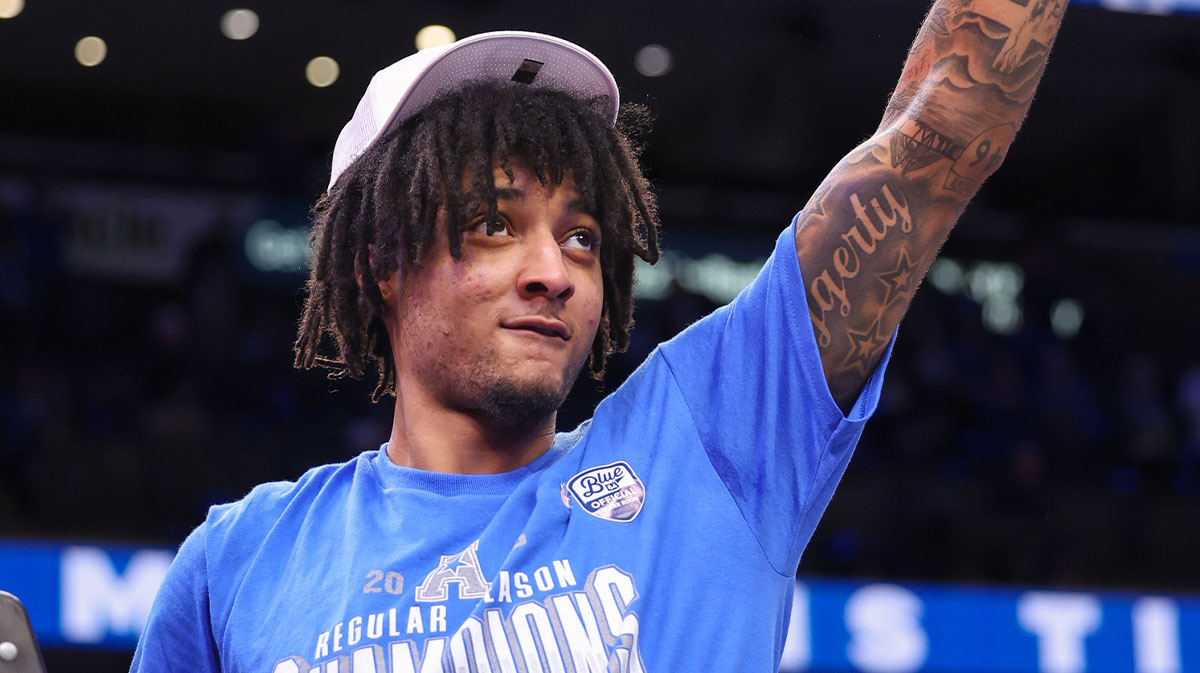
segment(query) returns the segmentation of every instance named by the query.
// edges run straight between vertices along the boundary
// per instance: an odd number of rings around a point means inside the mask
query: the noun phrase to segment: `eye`
[[[587,229],[579,229],[570,233],[564,245],[577,249],[592,251],[599,247],[599,237],[591,231]]]
[[[503,235],[509,235],[507,224],[501,216],[489,217],[485,214],[476,218],[467,227],[469,231],[478,232],[488,237],[493,237]]]

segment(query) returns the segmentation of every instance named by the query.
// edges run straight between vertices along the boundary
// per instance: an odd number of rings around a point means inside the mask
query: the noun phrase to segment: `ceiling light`
[[[233,40],[244,40],[253,36],[259,28],[259,18],[256,12],[248,9],[234,9],[226,12],[222,17],[220,23],[220,29],[224,36]]]
[[[10,19],[15,17],[21,13],[24,7],[24,0],[0,0],[0,19]]]
[[[659,77],[669,72],[672,66],[672,55],[665,47],[655,44],[650,44],[640,49],[635,56],[635,66],[639,73],[648,77]]]
[[[311,85],[321,88],[332,85],[338,78],[340,71],[338,63],[332,58],[325,56],[318,56],[309,61],[306,67],[306,78]]]
[[[84,66],[90,67],[98,65],[105,59],[107,52],[107,46],[104,40],[95,36],[88,36],[79,40],[75,47],[75,56],[77,61]]]
[[[422,50],[428,48],[453,43],[456,39],[454,32],[449,28],[443,25],[435,25],[426,26],[416,33],[415,44],[418,50]]]

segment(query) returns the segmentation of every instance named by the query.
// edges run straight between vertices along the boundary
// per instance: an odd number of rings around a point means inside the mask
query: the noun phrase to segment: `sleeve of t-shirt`
[[[753,282],[728,304],[694,324],[662,346],[662,354],[680,388],[709,460],[726,486],[774,569],[781,574],[794,575],[801,554],[844,471],[864,425],[877,404],[883,372],[892,352],[890,345],[847,415],[842,413],[828,389],[808,308],[794,241],[795,220],[777,239],[775,250]]]
[[[147,623],[140,637],[131,667],[131,673],[170,671],[207,672],[219,672],[220,667],[209,615],[208,582],[206,552],[206,524],[201,524],[185,540],[173,562],[157,594]]]

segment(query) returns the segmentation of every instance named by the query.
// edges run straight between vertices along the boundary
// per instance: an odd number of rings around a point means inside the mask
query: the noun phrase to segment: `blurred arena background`
[[[359,0],[158,3],[0,0],[0,329],[0,586],[26,599],[51,671],[123,671],[170,553],[213,503],[236,499],[260,481],[295,478],[311,465],[343,460],[386,441],[393,408],[368,403],[369,386],[291,369],[310,206],[325,184],[333,141],[375,70],[412,52],[424,25],[446,25],[460,36],[503,27],[550,32],[584,45],[611,66],[626,99],[647,103],[657,118],[644,156],[661,198],[667,254],[658,269],[642,269],[635,345],[613,363],[603,389],[583,379],[559,416],[562,428],[573,427],[660,342],[739,291],[828,169],[874,128],[928,3],[916,0],[821,0],[669,3],[464,0],[424,3]],[[802,561],[786,671],[1200,672],[1200,83],[1200,0],[1074,2],[1028,122],[1003,167],[967,211],[904,321],[879,411]]]

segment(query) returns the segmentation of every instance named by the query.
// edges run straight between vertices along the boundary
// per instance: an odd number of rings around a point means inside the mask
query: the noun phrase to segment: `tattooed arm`
[[[968,202],[985,178],[998,167],[1027,111],[1064,12],[1066,0],[936,0],[918,34],[876,134],[847,155],[826,178],[800,215],[796,230],[796,245],[826,379],[836,402],[845,410],[855,399],[909,305],[915,289]]]

